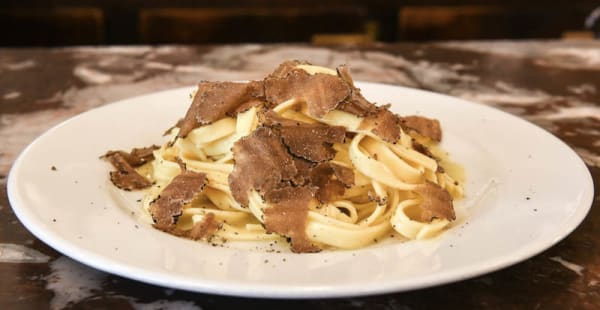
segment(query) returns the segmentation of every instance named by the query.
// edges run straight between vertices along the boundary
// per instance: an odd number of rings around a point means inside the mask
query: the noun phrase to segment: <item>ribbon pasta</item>
[[[433,237],[445,229],[451,223],[446,219],[435,218],[429,222],[419,221],[420,204],[425,201],[415,190],[428,181],[446,190],[455,200],[463,196],[463,188],[452,176],[440,169],[438,161],[414,149],[414,140],[426,145],[434,144],[416,133],[402,131],[397,143],[386,142],[366,127],[364,118],[339,110],[330,111],[321,117],[311,116],[302,100],[290,99],[271,109],[283,118],[310,123],[344,127],[351,135],[345,142],[333,144],[336,155],[331,162],[354,171],[354,185],[346,189],[343,195],[330,202],[320,203],[314,199],[310,202],[306,225],[306,235],[310,241],[324,248],[352,249],[363,247],[383,239],[395,232],[407,239],[421,239]],[[179,128],[172,129],[173,139],[154,151],[154,160],[148,164],[152,167],[149,177],[154,183],[143,200],[143,208],[149,212],[151,204],[165,187],[181,172],[178,160],[182,161],[188,170],[206,174],[208,181],[205,189],[184,208],[177,224],[178,230],[188,230],[211,214],[220,226],[212,236],[231,241],[263,241],[283,239],[277,234],[269,232],[264,228],[265,210],[270,205],[254,190],[248,193],[248,207],[242,206],[234,198],[228,184],[228,177],[234,168],[234,160],[231,148],[237,140],[251,134],[260,124],[259,117],[260,107],[253,107],[233,117],[226,117],[194,129],[183,138],[176,138]],[[311,74],[336,74],[334,70],[302,64],[302,69]]]

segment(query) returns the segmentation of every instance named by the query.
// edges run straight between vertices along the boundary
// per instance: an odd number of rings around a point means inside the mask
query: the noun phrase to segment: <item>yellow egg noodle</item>
[[[462,198],[463,190],[461,184],[442,169],[438,169],[438,161],[417,151],[413,146],[415,140],[426,146],[432,146],[436,142],[414,133],[401,130],[401,138],[395,144],[384,141],[368,128],[364,128],[363,118],[344,111],[334,110],[319,118],[310,115],[305,104],[301,100],[291,99],[272,108],[280,117],[310,123],[320,123],[332,126],[343,126],[347,132],[354,133],[353,137],[332,145],[336,152],[333,163],[353,170],[355,179],[352,187],[345,190],[343,196],[324,204],[312,199],[306,224],[306,235],[310,241],[325,248],[353,249],[363,247],[383,239],[394,232],[408,239],[422,239],[436,236],[451,223],[446,219],[435,218],[429,222],[418,221],[419,206],[424,199],[413,191],[427,181],[437,184],[451,195],[453,199]],[[208,182],[203,191],[188,204],[184,206],[183,213],[176,224],[181,231],[191,230],[195,223],[202,222],[210,212],[220,226],[212,237],[230,241],[250,241],[283,239],[280,235],[267,232],[262,224],[265,209],[269,207],[255,190],[250,191],[248,207],[241,206],[233,197],[228,184],[228,177],[235,167],[231,149],[235,142],[253,132],[259,125],[259,107],[252,107],[234,117],[226,117],[212,123],[194,129],[184,138],[176,138],[178,127],[171,130],[172,140],[154,151],[154,158],[145,174],[154,184],[147,192],[143,200],[143,207],[148,213],[151,204],[174,177],[181,173],[178,157],[185,163],[186,169],[206,174]],[[309,65],[297,66],[309,73],[336,74],[335,70]]]

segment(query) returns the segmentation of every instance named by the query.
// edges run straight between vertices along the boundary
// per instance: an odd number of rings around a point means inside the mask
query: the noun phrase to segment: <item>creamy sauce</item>
[[[465,170],[463,166],[451,160],[449,154],[441,149],[435,145],[428,146],[430,151],[433,155],[439,159],[439,163],[444,169],[447,174],[455,180],[462,184],[466,181],[466,175]]]

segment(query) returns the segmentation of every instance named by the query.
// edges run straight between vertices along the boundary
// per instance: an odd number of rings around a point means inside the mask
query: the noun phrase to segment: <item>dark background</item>
[[[599,5],[600,1],[564,0],[550,1],[528,0],[514,1],[482,0],[444,1],[424,0],[398,1],[308,0],[304,1],[230,0],[213,1],[201,0],[21,0],[0,0],[0,46],[34,46],[159,44],[170,43],[193,44],[254,42],[310,42],[318,44],[356,44],[374,42],[482,39],[575,38],[588,38],[594,35],[584,27],[585,18]]]

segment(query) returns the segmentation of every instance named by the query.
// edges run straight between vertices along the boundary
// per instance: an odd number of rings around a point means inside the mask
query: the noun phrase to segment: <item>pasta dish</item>
[[[104,156],[116,169],[110,173],[111,182],[123,190],[147,189],[142,203],[143,208],[153,218],[155,228],[179,236],[197,240],[288,241],[292,251],[297,253],[316,252],[325,249],[350,249],[363,247],[395,234],[408,239],[423,239],[438,235],[456,218],[453,201],[463,196],[462,180],[448,172],[444,153],[436,146],[442,139],[442,130],[437,120],[419,116],[399,116],[391,112],[389,106],[379,106],[367,100],[353,82],[347,66],[342,65],[334,70],[299,61],[287,61],[262,80],[246,82],[201,82],[192,97],[192,102],[185,116],[165,133],[171,138],[164,145],[135,149],[131,151],[110,151]]]

